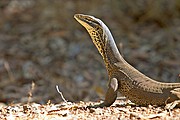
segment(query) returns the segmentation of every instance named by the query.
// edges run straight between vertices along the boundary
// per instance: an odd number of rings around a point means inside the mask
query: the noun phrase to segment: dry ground
[[[117,100],[111,107],[101,108],[88,108],[87,106],[98,104],[100,103],[98,102],[89,102],[67,103],[63,102],[59,104],[55,104],[49,103],[43,105],[35,103],[29,104],[15,104],[7,106],[2,107],[0,110],[0,119],[5,120],[31,120],[29,119],[44,120],[53,119],[53,120],[57,119],[57,120],[61,119],[68,120],[98,120],[106,119],[111,120],[121,119],[126,120],[134,120],[139,119],[146,120],[150,119],[157,120],[179,120],[180,118],[180,109],[176,108],[170,111],[166,110],[162,107],[152,107],[154,106],[143,107],[133,106],[127,105],[127,101],[119,100]]]

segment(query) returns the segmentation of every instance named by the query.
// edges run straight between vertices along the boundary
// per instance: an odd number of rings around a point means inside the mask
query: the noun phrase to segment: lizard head
[[[106,28],[107,29],[105,24],[99,19],[89,15],[77,14],[75,14],[74,17],[82,26],[84,26],[90,35],[91,37],[93,42],[102,56],[104,57],[102,58],[105,58],[106,44],[107,40],[106,42],[107,37],[105,33]]]
[[[101,21],[100,19],[99,21],[99,19],[89,15],[77,14],[75,14],[74,17],[77,21],[87,29],[91,29],[96,28],[101,26],[101,23],[100,25]]]

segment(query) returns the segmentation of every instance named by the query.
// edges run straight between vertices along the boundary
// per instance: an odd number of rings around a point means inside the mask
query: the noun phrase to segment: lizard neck
[[[80,14],[76,14],[74,17],[80,24],[84,26],[90,35],[92,39],[93,42],[97,48],[99,52],[102,56],[106,66],[107,70],[110,76],[114,69],[116,68],[115,63],[124,63],[125,61],[122,56],[121,56],[113,38],[113,37],[110,31],[106,25],[99,19],[92,16]]]
[[[115,65],[114,67],[115,63],[123,63],[125,62],[118,49],[115,42],[113,37],[110,31],[104,23],[103,28],[103,36],[105,36],[101,38],[105,40],[101,40],[104,41],[105,41],[104,52],[104,54],[102,56],[106,65],[107,69],[109,70],[114,69]]]

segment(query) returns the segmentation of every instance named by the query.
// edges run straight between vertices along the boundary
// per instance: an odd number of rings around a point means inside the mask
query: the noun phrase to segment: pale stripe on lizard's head
[[[108,37],[105,34],[106,31],[103,30],[107,29],[106,25],[99,19],[92,16],[80,14],[75,14],[74,17],[80,24],[84,26],[90,35],[93,41],[93,42],[102,56],[103,56],[103,59],[105,59],[106,49],[106,42],[108,41],[104,41],[108,39],[104,37]]]

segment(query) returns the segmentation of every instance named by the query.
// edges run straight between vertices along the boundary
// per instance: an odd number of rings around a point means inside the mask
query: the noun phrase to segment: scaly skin
[[[77,14],[73,15],[77,21],[83,26],[84,26],[90,35],[94,44],[103,58],[109,77],[109,83],[104,102],[99,106],[101,107],[105,106],[109,106],[115,102],[117,96],[117,92],[119,92],[133,102],[139,105],[165,105],[168,103],[173,102],[177,100],[179,100],[180,94],[180,83],[166,83],[158,82],[146,76],[133,67],[123,59],[123,58],[118,50],[110,31],[106,25],[99,19],[89,15]]]

